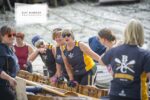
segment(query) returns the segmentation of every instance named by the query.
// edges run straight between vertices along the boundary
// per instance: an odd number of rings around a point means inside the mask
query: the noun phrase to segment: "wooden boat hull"
[[[29,100],[54,100],[52,99],[54,98],[45,96],[39,95],[27,95],[28,99]]]
[[[44,88],[46,91],[48,87],[50,90],[47,91],[57,94],[57,91],[59,96],[63,96],[67,94],[68,93],[71,93],[78,94],[78,96],[86,96],[94,98],[99,98],[103,96],[107,96],[108,94],[108,90],[106,89],[100,89],[93,86],[89,86],[77,85],[76,87],[72,88],[73,87],[68,87],[67,83],[63,82],[61,83],[57,83],[52,85],[50,84],[48,79],[41,75],[36,74],[32,74],[28,72],[24,71],[20,71],[18,74],[18,76],[24,79],[26,79],[27,83],[30,83],[31,86],[31,84],[34,85],[40,85],[38,84],[37,83],[42,83],[42,85],[43,83],[42,88]],[[62,95],[60,95],[62,90],[66,92],[67,93],[66,94],[62,93]],[[74,94],[70,94],[68,95],[72,95]],[[34,82],[38,82],[36,83]],[[67,92],[65,91],[69,91]],[[76,96],[77,98],[77,95]]]

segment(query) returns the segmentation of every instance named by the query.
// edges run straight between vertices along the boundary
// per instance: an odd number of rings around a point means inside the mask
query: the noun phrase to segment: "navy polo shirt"
[[[12,77],[15,77],[17,73],[19,70],[18,60],[14,52],[6,45],[2,43],[0,43],[0,71],[4,71]],[[0,78],[0,85],[5,85],[6,84],[6,80],[4,80]]]

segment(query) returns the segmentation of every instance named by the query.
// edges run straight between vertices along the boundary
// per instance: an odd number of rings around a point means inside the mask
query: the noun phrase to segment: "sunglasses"
[[[65,38],[66,36],[69,37],[72,35],[70,34],[62,34],[62,37]]]
[[[40,40],[36,42],[35,45],[36,48],[40,48],[41,45],[44,45],[44,41],[40,41]]]
[[[16,35],[16,33],[12,33],[11,35],[10,33],[8,34],[7,35],[8,38],[15,37]]]

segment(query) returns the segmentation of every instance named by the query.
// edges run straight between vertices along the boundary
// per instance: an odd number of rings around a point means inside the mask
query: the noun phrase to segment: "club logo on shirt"
[[[57,57],[57,59],[61,59],[61,55],[57,55],[56,59]]]
[[[47,59],[47,55],[45,54],[42,55],[43,59]]]
[[[118,94],[121,96],[126,96],[125,91],[124,90],[120,90],[122,91]]]
[[[119,58],[115,58],[115,62],[118,64],[116,64],[117,66],[116,71],[119,71],[119,73],[116,73],[115,76],[117,78],[122,78],[132,80],[134,79],[133,75],[127,74],[130,72],[131,73],[135,73],[135,71],[133,69],[133,65],[135,64],[135,60],[128,61],[128,56],[124,55],[122,55],[122,59],[120,60]]]
[[[71,53],[67,56],[69,56],[69,58],[73,58],[74,57],[73,53]]]
[[[122,74],[123,73],[127,73],[127,70],[131,71],[133,73],[135,73],[134,70],[131,70],[133,69],[129,67],[131,67],[135,64],[135,60],[132,60],[128,62],[128,57],[126,55],[122,55],[122,60],[121,60],[117,58],[115,58],[115,62],[119,64],[120,66],[116,68],[116,70],[120,70]]]

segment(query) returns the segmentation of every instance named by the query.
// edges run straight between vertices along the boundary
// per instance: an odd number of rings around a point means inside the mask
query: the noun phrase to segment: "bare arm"
[[[68,62],[66,57],[63,57],[63,59],[65,66],[67,72],[70,80],[74,80],[73,75],[72,68],[70,64]]]
[[[55,76],[60,77],[61,75],[61,65],[57,63],[56,64],[56,71]],[[54,56],[55,59],[56,57],[56,47],[54,46],[53,45],[52,52]]]
[[[54,56],[55,59],[56,57],[56,47],[54,45],[52,48],[52,52]]]
[[[147,77],[150,82],[150,71],[148,74],[147,72]]]
[[[62,56],[65,66],[66,70],[70,80],[74,80],[73,75],[72,68],[70,64],[69,64],[67,59],[63,52],[62,48],[61,47],[61,52]]]
[[[56,63],[56,71],[57,69],[56,73],[57,77],[60,77],[62,75],[61,71],[62,73],[61,69],[61,65]]]
[[[103,61],[102,61],[100,56],[93,51],[92,50],[89,46],[82,42],[80,42],[79,45],[80,48],[83,52],[84,53],[88,55],[92,58],[97,61],[102,65],[104,65]]]
[[[29,55],[33,53],[34,51],[31,45],[27,44],[29,53],[27,54]]]
[[[17,84],[16,80],[12,77],[8,75],[8,74],[3,71],[1,71],[0,75],[0,79],[1,78],[5,80],[9,81],[10,85],[14,88]]]
[[[39,50],[38,49],[36,50],[30,55],[29,54],[28,60],[32,62],[36,59],[39,53]]]
[[[39,48],[37,49],[29,56],[28,60],[32,62],[34,61],[39,54],[39,53],[44,54],[42,53],[46,53],[46,48]]]

